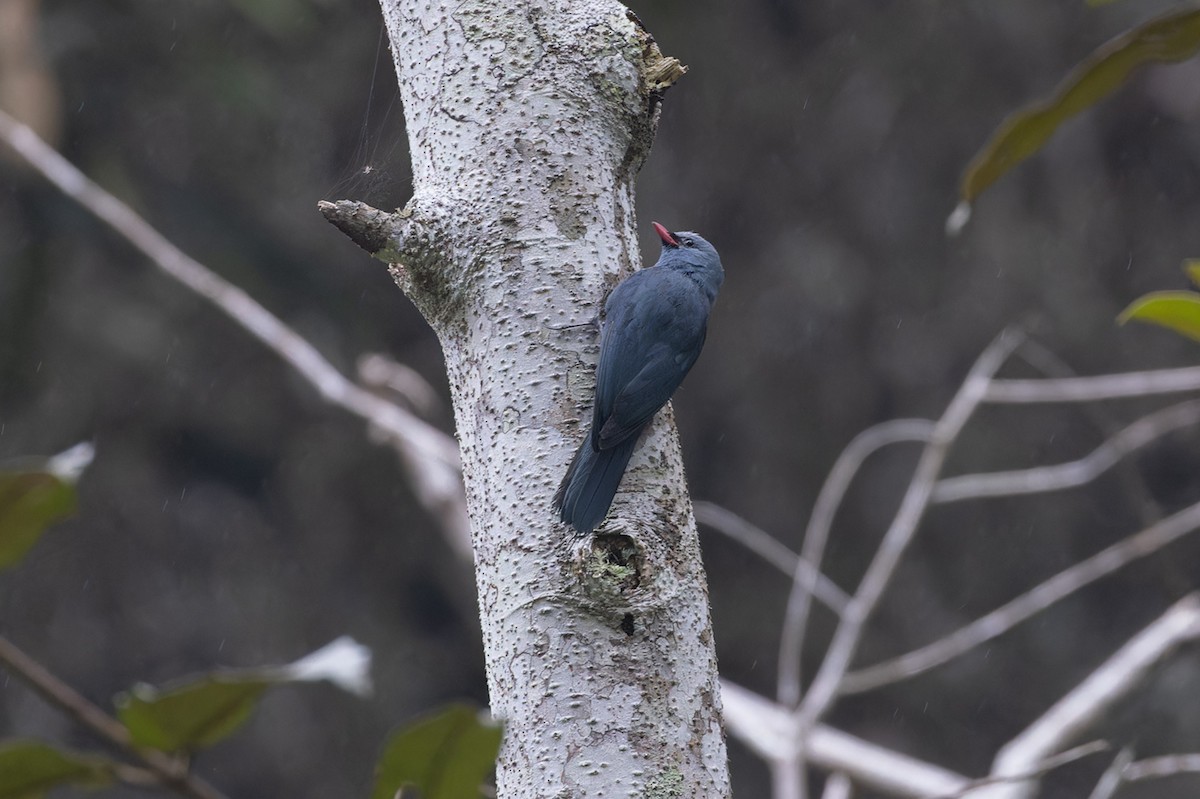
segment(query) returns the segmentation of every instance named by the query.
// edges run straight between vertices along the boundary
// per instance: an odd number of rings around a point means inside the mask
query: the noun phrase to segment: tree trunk
[[[471,523],[492,710],[507,726],[498,766],[500,797],[670,796],[721,797],[730,794],[706,584],[675,429],[669,408],[654,422],[634,457],[608,520],[595,535],[579,538],[557,520],[551,500],[590,416],[598,342],[595,327],[555,328],[594,319],[609,288],[640,265],[634,209],[634,179],[652,144],[661,92],[684,71],[676,60],[664,57],[633,14],[611,0],[523,2],[382,0],[400,84],[412,154],[414,196],[405,209],[392,215],[350,201],[323,206],[327,216],[365,248],[390,263],[393,276],[435,329],[442,343],[452,391]]]

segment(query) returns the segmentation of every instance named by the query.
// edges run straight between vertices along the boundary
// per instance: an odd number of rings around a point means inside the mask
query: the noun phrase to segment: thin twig
[[[1008,379],[992,381],[984,400],[990,403],[1036,404],[1044,403],[1090,402],[1113,399],[1151,396],[1200,390],[1200,366],[1096,376],[1053,379]]]
[[[1137,500],[1134,505],[1143,528],[1160,520],[1166,514],[1147,486],[1145,475],[1127,460],[1120,472],[1120,478],[1123,484],[1136,495]],[[1073,378],[1078,376],[1070,366],[1056,354],[1035,339],[1026,339],[1016,354],[1047,378]],[[1112,405],[1104,403],[1090,403],[1083,406],[1082,414],[1093,422],[1107,439],[1117,433],[1122,425],[1117,421]]]
[[[1025,593],[945,637],[926,646],[889,660],[847,674],[840,688],[844,694],[860,693],[915,676],[943,664],[996,637],[1082,588],[1136,560],[1154,553],[1184,536],[1200,528],[1200,503],[1196,503],[1062,571]]]
[[[0,663],[50,703],[64,711],[82,725],[90,729],[105,739],[124,749],[132,746],[128,730],[116,720],[57,678],[6,638],[0,635]]]
[[[149,769],[125,763],[112,763],[112,773],[116,780],[126,785],[148,789],[159,789],[162,785],[162,780],[158,775]]]
[[[367,353],[359,356],[356,363],[356,369],[360,382],[370,388],[385,389],[393,394],[420,416],[427,419],[441,409],[441,401],[437,391],[417,370],[382,353]]]
[[[805,573],[805,579],[813,583],[815,596],[836,614],[840,615],[850,599],[849,595],[827,577],[768,533],[729,510],[709,502],[698,501],[693,504],[696,521],[718,532],[738,543],[790,577],[798,571]]]
[[[1105,714],[1114,704],[1143,682],[1148,672],[1181,644],[1200,638],[1200,594],[1190,594],[1177,602],[1155,621],[1138,633],[1032,724],[1000,750],[993,763],[992,776],[1000,777],[1026,773],[1031,767],[1077,736]],[[1036,788],[1032,780],[1021,780],[1001,786],[991,786],[966,795],[972,799],[1028,799]]]
[[[899,443],[928,441],[935,427],[932,421],[918,419],[903,419],[882,423],[859,433],[841,453],[830,472],[817,498],[804,535],[800,562],[814,569],[819,569],[835,516],[853,480],[868,457],[883,447]],[[813,592],[813,579],[798,566],[795,570],[781,631],[778,661],[777,698],[780,703],[793,708],[799,702],[801,691],[801,658]]]
[[[1126,456],[1170,432],[1200,423],[1200,401],[1189,401],[1159,411],[1142,418],[1112,436],[1082,459],[1065,463],[1020,470],[965,475],[941,479],[935,486],[931,502],[937,504],[989,497],[1009,496],[1056,491],[1083,485],[1099,477]]]
[[[981,354],[935,427],[931,439],[924,449],[899,508],[834,635],[821,666],[797,712],[802,729],[810,727],[820,719],[837,696],[843,679],[860,642],[865,625],[883,594],[927,507],[936,480],[950,448],[986,393],[993,375],[1022,338],[1018,332],[1009,330],[1001,334]]]
[[[1148,758],[1130,763],[1122,772],[1122,778],[1126,781],[1135,781],[1160,778],[1184,774],[1200,774],[1200,753],[1188,753]]]
[[[926,799],[959,799],[971,792],[984,787],[1034,779],[1044,775],[1049,772],[1094,754],[1110,750],[1112,745],[1102,740],[1096,740],[1078,746],[1044,759],[1029,771],[1021,774],[1006,776],[991,776],[974,780],[955,792],[926,797]]]
[[[768,762],[782,762],[794,757],[802,746],[807,758],[813,765],[827,770],[844,772],[860,785],[889,795],[924,799],[929,796],[950,794],[970,784],[965,776],[869,742],[823,724],[816,725],[802,738],[794,713],[788,708],[727,680],[721,680],[721,686],[724,718],[728,731]]]
[[[1125,747],[1117,753],[1109,767],[1105,769],[1093,790],[1089,795],[1088,799],[1111,799],[1124,781],[1124,770],[1132,762],[1133,754],[1131,748]]]
[[[387,433],[398,450],[419,500],[443,526],[453,547],[462,555],[470,555],[469,525],[465,509],[458,449],[452,437],[416,417],[409,411],[366,390],[344,377],[314,346],[243,291],[181,251],[127,205],[92,181],[26,126],[0,110],[0,137],[49,181],[130,242],[164,272],[216,306],[239,325],[295,368],[326,400],[356,414]]]
[[[225,799],[224,795],[203,779],[187,771],[186,764],[159,751],[137,746],[132,740],[126,727],[51,673],[4,637],[0,635],[0,663],[44,699],[104,739],[143,763],[157,777],[157,782],[193,799]]]

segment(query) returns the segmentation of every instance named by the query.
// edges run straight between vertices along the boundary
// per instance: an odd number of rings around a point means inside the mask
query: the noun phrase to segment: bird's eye
[[[690,247],[695,245],[693,239],[686,237],[681,240],[684,245]]]

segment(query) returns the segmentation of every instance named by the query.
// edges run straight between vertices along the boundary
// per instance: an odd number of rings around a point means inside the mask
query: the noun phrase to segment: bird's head
[[[662,251],[658,263],[672,268],[681,269],[700,279],[714,296],[723,281],[723,268],[717,251],[707,240],[695,233],[688,231],[672,232],[658,222],[653,222],[653,226],[662,241]]]

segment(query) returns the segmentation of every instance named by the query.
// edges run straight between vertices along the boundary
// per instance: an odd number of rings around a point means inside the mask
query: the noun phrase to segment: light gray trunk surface
[[[331,218],[367,249],[392,263],[393,275],[437,331],[443,346],[453,396],[472,531],[492,711],[507,724],[498,770],[499,797],[729,796],[727,767],[706,583],[670,409],[659,414],[634,457],[608,520],[595,536],[577,537],[556,518],[551,499],[590,418],[598,340],[594,327],[552,328],[594,318],[611,286],[639,266],[633,182],[652,142],[661,91],[682,73],[677,61],[664,57],[637,21],[617,2],[437,2],[433,0],[382,0],[400,83],[412,153],[414,198],[401,213],[386,215],[355,203],[340,203]]]

